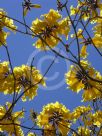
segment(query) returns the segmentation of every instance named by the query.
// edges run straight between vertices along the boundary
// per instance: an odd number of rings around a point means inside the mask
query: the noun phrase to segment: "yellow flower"
[[[43,135],[46,136],[56,136],[56,130],[54,126],[46,126],[46,127],[43,131]]]
[[[81,39],[83,38],[83,33],[82,35],[83,31],[80,27],[77,32],[77,37]],[[71,38],[75,38],[76,36],[76,34],[71,34]]]
[[[14,25],[13,20],[8,18],[6,12],[2,9],[0,9],[0,45],[5,45],[6,44],[6,40],[9,33],[3,31],[4,27],[8,28],[9,30],[16,31],[17,27]]]
[[[0,28],[8,27],[7,28],[13,31],[15,31],[17,27],[14,25],[14,21],[11,19],[10,19],[7,17],[7,13],[2,9],[0,9]]]
[[[92,38],[94,45],[98,48],[102,48],[102,36],[97,34],[98,35],[96,35]]]
[[[16,66],[13,70],[13,74],[12,73],[9,69],[8,66],[8,62],[4,62],[0,64],[1,69],[0,70],[1,79],[0,82],[0,91],[4,93],[5,94],[13,94],[15,89],[16,94],[21,92],[21,88],[23,88],[23,91],[26,91],[22,97],[22,100],[25,101],[26,101],[27,96],[28,97],[30,101],[31,100],[37,95],[37,91],[39,84],[44,85],[42,86],[46,86],[43,76],[41,75],[39,70],[38,70],[34,67],[31,68],[30,66],[24,65],[17,67]],[[14,74],[14,76],[12,75]],[[14,78],[15,76],[15,80]]]
[[[86,50],[87,50],[87,45],[83,45],[81,49],[80,55],[82,58],[86,58],[88,54]]]
[[[90,112],[90,113],[86,115],[85,122],[84,121],[85,125],[89,126],[93,126],[94,125],[98,127],[101,127],[102,123],[102,111],[100,110],[98,110],[94,113]]]
[[[3,118],[7,111],[11,105],[11,103],[7,102],[5,106],[0,106],[0,119],[2,119],[2,120],[0,122],[0,131],[3,132],[1,131],[6,131],[8,134],[9,135],[24,136],[23,132],[20,126],[20,121],[19,120],[21,117],[22,119],[24,115],[24,111],[20,111],[12,113],[11,111],[6,115],[4,119],[1,118]],[[19,125],[14,125],[14,124],[18,124]]]
[[[34,33],[35,34],[40,35],[41,39],[38,39],[34,45],[35,45],[35,47],[40,49],[43,50],[49,49],[48,46],[50,46],[52,48],[56,46],[60,40],[60,36],[58,35],[66,35],[64,36],[68,37],[68,34],[70,30],[70,24],[67,18],[65,18],[61,20],[60,20],[62,16],[60,15],[58,11],[51,9],[50,10],[48,14],[45,14],[40,17],[43,19],[38,19],[38,18],[32,22],[32,24],[31,28]]]
[[[71,64],[70,71],[69,72],[65,74],[66,82],[69,86],[70,89],[78,93],[80,90],[84,88],[84,86],[83,79],[84,81],[86,77],[85,76],[84,74],[83,76],[81,69],[80,70],[79,66],[75,65],[76,66],[72,65]],[[81,63],[84,68],[87,69],[88,65],[87,61],[82,61]]]
[[[102,111],[98,110],[100,111],[97,111],[97,112],[93,114],[93,124],[97,126],[97,127],[101,127],[102,123]]]
[[[85,127],[78,127],[78,134],[82,136],[90,136],[91,132],[92,131]],[[72,136],[77,136],[75,132]]]
[[[93,30],[94,34],[93,38],[92,39],[92,40],[94,44],[97,48],[102,48],[102,13],[100,13],[100,17],[98,19],[98,16],[95,20],[95,24],[96,23],[92,30]]]
[[[74,121],[75,121],[81,117],[82,116],[87,114],[92,110],[90,106],[84,107],[86,106],[80,106],[76,108],[75,108],[72,114]]]
[[[29,132],[27,136],[38,136],[32,132]]]
[[[70,8],[70,15],[74,15],[79,14],[81,18],[85,20],[85,21],[89,18],[93,18],[97,16],[98,16],[99,11],[97,11],[102,9],[102,2],[101,4],[100,0],[86,1],[87,0],[81,1],[78,0],[78,4],[76,8],[75,9],[72,5]]]
[[[7,37],[9,34],[10,33],[5,32],[2,30],[0,30],[0,47],[2,45],[6,45],[6,41]]]
[[[71,16],[77,14],[78,10],[78,9],[73,7],[73,5],[71,5],[70,8],[70,14]]]
[[[40,74],[39,70],[38,70],[34,67],[32,67],[32,68],[26,65],[22,65],[21,67],[15,67],[14,70],[14,74],[16,78],[16,83],[17,81],[16,85],[17,84],[24,88],[24,91],[27,90],[24,94],[22,98],[23,101],[26,101],[26,97],[28,97],[30,101],[31,100],[37,95],[37,93],[38,85],[41,84],[44,86],[45,86],[45,82],[42,75]]]
[[[3,61],[5,62],[1,62],[0,65],[0,80],[5,78],[5,77],[9,72],[9,62],[7,61]]]
[[[90,38],[87,38],[87,39],[84,37],[83,30],[79,28],[77,32],[77,37],[76,36],[76,34],[71,34],[71,38],[79,38],[78,39],[83,41],[79,42],[80,44],[84,44],[83,45],[80,51],[80,57],[81,57],[85,59],[88,55],[87,50],[87,46],[90,44],[92,44],[92,40],[91,42]]]
[[[92,81],[91,79],[86,76],[86,75],[78,65],[72,65],[69,72],[65,74],[66,82],[69,86],[69,88],[73,91],[77,92],[77,93],[83,89],[84,90],[83,95],[83,101],[88,101],[98,98],[102,97],[101,93],[100,92],[102,85],[100,83]],[[102,80],[102,77],[99,72],[95,71],[94,68],[93,68],[89,65],[87,61],[81,61],[81,65],[89,76],[93,78],[98,80]]]
[[[61,136],[67,136],[67,134],[70,128],[70,121],[72,117],[71,118],[71,114],[69,110],[63,105],[58,102],[55,103],[51,103],[43,107],[43,109],[41,113],[37,116],[37,120],[38,120],[37,122],[38,126],[43,127],[45,130],[49,128],[53,128],[54,129],[51,129],[55,131],[57,126],[58,131],[63,135]]]

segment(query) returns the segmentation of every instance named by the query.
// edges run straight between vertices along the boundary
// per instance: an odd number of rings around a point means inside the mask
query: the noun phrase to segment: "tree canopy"
[[[20,2],[21,15],[19,15],[22,19],[20,20],[14,16],[10,16],[8,12],[4,8],[0,7],[0,46],[1,50],[0,73],[0,94],[1,98],[0,111],[0,136],[68,136],[102,136],[102,74],[101,68],[102,46],[102,0],[78,0],[74,1],[66,0],[64,1],[60,0],[56,0],[54,5],[56,9],[50,7],[49,11],[43,11],[43,7],[39,1],[37,4],[30,0],[24,0]],[[54,78],[46,77],[47,74],[52,71],[56,71],[58,75],[58,69],[62,70],[59,74],[63,73],[64,84],[66,84],[67,88],[64,86],[67,93],[72,93],[71,98],[74,104],[78,102],[74,96],[81,94],[81,101],[78,106],[72,109],[68,108],[72,106],[72,103],[65,104],[61,102],[62,100],[60,96],[60,101],[56,100],[56,102],[46,103],[39,112],[35,110],[31,102],[35,102],[37,97],[39,100],[39,95],[38,90],[43,89],[42,91],[48,91],[49,98],[51,95],[47,89],[49,88],[47,83],[48,79],[51,82]],[[7,40],[11,37],[11,43],[13,42],[12,37],[16,39],[18,34],[24,36],[29,37],[33,40],[33,44],[29,43],[29,46],[33,46],[33,50],[37,50],[39,52],[38,56],[43,53],[48,59],[48,54],[52,54],[53,58],[50,64],[46,62],[46,66],[41,68],[45,70],[44,72],[40,71],[39,67],[34,63],[36,59],[36,53],[32,55],[31,54],[30,63],[19,65],[14,65],[12,61],[13,58],[11,54],[15,55],[16,50],[11,50]],[[35,11],[35,15],[38,10],[42,10],[42,14],[31,20],[30,24],[28,22],[33,10]],[[20,107],[20,104],[27,103],[29,100],[28,108],[27,106],[18,110],[16,106]],[[63,67],[63,63],[60,62],[62,59],[69,67],[66,72]],[[52,69],[57,60],[59,60],[60,66],[56,69]],[[22,51],[22,56],[26,53],[21,49],[28,50],[26,47],[26,42],[24,42],[25,45],[18,51]],[[59,82],[60,79],[55,81],[57,87],[56,90],[59,90],[61,83]],[[27,111],[29,106],[32,107],[29,111]],[[47,6],[46,1],[45,2],[45,6]],[[2,51],[4,55],[2,57]],[[41,98],[43,102],[44,98]],[[19,35],[19,40],[21,39]],[[51,87],[50,91],[53,89]]]

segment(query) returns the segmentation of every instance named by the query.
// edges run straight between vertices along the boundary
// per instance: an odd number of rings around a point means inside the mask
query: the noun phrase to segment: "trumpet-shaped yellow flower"
[[[5,32],[1,29],[0,34],[0,46],[3,45],[7,44],[6,43],[6,40],[9,33]]]
[[[35,44],[34,44],[36,48],[38,48],[42,50],[49,49],[48,46],[50,46],[52,48],[56,46],[60,40],[60,35],[65,35],[67,37],[70,30],[70,23],[67,18],[65,18],[61,20],[60,20],[62,16],[59,13],[59,12],[52,9],[51,8],[48,14],[45,14],[41,16],[42,18],[43,19],[38,19],[38,18],[32,22],[31,30],[35,33],[34,34],[40,35],[39,39],[37,40]]]
[[[96,36],[95,34],[93,38],[92,38],[94,45],[98,48],[102,48],[102,36],[98,34],[96,34]]]
[[[69,132],[70,125],[70,121],[72,117],[71,118],[71,114],[69,110],[63,105],[58,102],[54,103],[51,103],[43,107],[43,109],[41,113],[37,116],[37,120],[38,120],[37,122],[38,126],[43,127],[45,130],[49,128],[52,128],[52,131],[56,131],[55,130],[58,129],[57,131],[59,131],[62,135],[63,136],[67,136],[68,130]]]
[[[9,73],[9,62],[7,61],[3,61],[5,62],[1,62],[0,65],[0,81],[3,79],[7,78],[6,77]]]
[[[78,4],[77,7],[75,7],[71,6],[70,9],[70,15],[76,15],[76,14],[80,15],[81,18],[85,20],[88,20],[86,19],[97,17],[97,16],[99,12],[100,11],[97,11],[102,9],[102,4],[100,0],[92,0],[94,1],[89,0],[85,1],[87,0],[81,1],[78,0]]]
[[[82,116],[87,114],[92,110],[90,106],[84,107],[86,106],[80,106],[76,108],[75,108],[72,114],[74,115],[72,115],[74,120],[75,121],[81,117]]]
[[[102,48],[102,19],[97,19],[96,24],[93,28],[94,33],[94,37],[92,39],[95,46],[99,48]]]
[[[6,39],[8,35],[8,33],[3,31],[4,26],[5,27],[12,31],[16,31],[17,27],[14,25],[13,20],[8,18],[7,15],[7,13],[2,9],[0,9],[0,45],[4,45],[3,44],[5,45],[6,43]]]
[[[92,40],[94,44],[97,48],[102,48],[102,11],[101,9],[100,16],[95,19],[95,24],[92,30],[93,30],[94,34],[94,35],[92,39]]]
[[[21,67],[15,67],[14,70],[14,74],[16,78],[17,84],[24,88],[24,91],[26,91],[23,96],[22,99],[24,102],[26,99],[27,96],[31,101],[37,94],[38,85],[41,84],[45,86],[45,82],[42,75],[40,74],[39,70],[38,70],[34,67],[32,67],[32,68],[26,65],[22,65]]]
[[[77,32],[77,37],[76,36],[76,34],[71,34],[71,38],[75,38],[75,37],[78,38],[80,40],[81,38],[82,42],[79,43],[82,44],[83,44],[83,45],[80,51],[80,57],[84,58],[84,59],[88,56],[87,49],[88,44],[91,44],[91,40],[88,38],[89,39],[85,39],[83,34],[83,30],[79,28]]]
[[[85,45],[83,45],[81,49],[80,55],[82,58],[86,58],[88,54],[87,51],[87,46]]]
[[[5,106],[0,106],[0,120],[1,118],[0,125],[0,131],[3,132],[1,131],[6,131],[7,132],[9,136],[13,135],[20,136],[24,136],[23,132],[20,126],[20,122],[19,119],[24,117],[24,111],[20,111],[12,113],[11,110],[8,114],[7,111],[10,107],[11,105],[12,104],[7,102]],[[5,118],[3,118],[5,114],[6,114]]]
[[[13,69],[13,73],[11,72],[10,71],[8,66],[8,62],[4,62],[0,64],[1,69],[0,70],[1,79],[0,82],[0,91],[4,93],[5,94],[13,94],[15,90],[16,93],[20,93],[21,92],[21,88],[23,88],[24,94],[22,97],[22,100],[25,101],[28,96],[29,100],[32,100],[37,94],[38,85],[41,84],[44,86],[45,86],[45,82],[43,77],[40,73],[39,70],[38,70],[34,67],[30,68],[32,67],[25,65],[19,66],[21,67],[16,67]]]
[[[7,13],[2,9],[0,9],[0,28],[6,27],[11,30],[16,30],[16,26],[14,24],[13,20],[8,18],[7,15]]]
[[[82,70],[78,65],[72,65],[69,72],[65,74],[67,75],[65,75],[66,77],[66,82],[69,86],[70,89],[78,93],[80,91],[83,89],[84,90],[83,95],[83,101],[89,101],[99,97],[102,97],[100,90],[101,90],[101,84],[97,82],[97,83],[93,81],[89,78],[86,76],[88,75],[86,75],[87,74],[91,77],[95,79],[100,80],[102,79],[102,77],[99,72],[95,71],[88,63],[87,61],[81,61],[81,65],[85,71]],[[85,74],[85,73],[86,71],[86,74]]]

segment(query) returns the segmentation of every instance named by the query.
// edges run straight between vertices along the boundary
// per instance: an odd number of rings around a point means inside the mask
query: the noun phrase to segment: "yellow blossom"
[[[39,70],[38,70],[34,67],[32,67],[32,68],[26,65],[22,65],[21,67],[15,67],[14,70],[14,76],[15,74],[17,84],[24,88],[24,91],[27,90],[24,94],[22,98],[23,101],[26,101],[26,97],[28,97],[31,101],[37,94],[38,85],[41,84],[44,86],[45,86],[45,82],[42,75],[40,74]]]
[[[87,46],[85,45],[83,45],[81,49],[80,55],[82,58],[86,58],[88,54],[86,50],[87,50]]]
[[[37,120],[38,127],[39,126],[45,128],[43,129],[47,129],[53,127],[54,127],[53,130],[56,130],[56,125],[58,129],[58,130],[62,135],[63,136],[67,136],[68,130],[69,132],[70,125],[70,121],[72,117],[71,118],[71,114],[69,110],[63,105],[58,102],[54,103],[47,104],[45,107],[44,105],[42,112],[40,112],[40,113],[37,117],[38,122]]]
[[[5,45],[6,43],[6,39],[9,33],[8,33],[4,31],[3,32],[4,27],[8,28],[10,30],[15,31],[17,27],[14,25],[13,20],[8,18],[7,15],[7,13],[2,9],[0,9],[0,45]]]
[[[31,30],[35,33],[34,34],[40,35],[40,38],[36,41],[34,45],[35,45],[35,47],[40,49],[43,50],[49,49],[48,46],[50,46],[52,48],[56,46],[59,42],[60,40],[60,36],[62,35],[66,35],[64,36],[68,37],[68,34],[70,30],[70,24],[67,18],[65,18],[61,20],[60,20],[62,16],[60,15],[58,11],[51,9],[50,10],[48,14],[47,14],[42,15],[41,18],[43,19],[38,19],[38,18],[32,22]]]
[[[72,114],[74,121],[78,119],[82,116],[87,114],[92,110],[90,106],[84,107],[86,106],[80,106],[76,108],[75,108]]]
[[[98,111],[94,113],[93,116],[93,124],[97,126],[97,127],[101,127],[102,123],[102,111]]]
[[[24,115],[24,111],[13,112],[12,114],[11,110],[5,117],[6,118],[3,118],[9,108],[10,108],[11,104],[12,103],[7,102],[5,106],[0,106],[0,119],[2,119],[0,122],[0,131],[6,131],[8,134],[9,135],[24,136],[23,132],[20,126],[20,122],[19,120],[21,117],[22,119]]]
[[[85,127],[79,127],[78,130],[78,134],[82,136],[90,136],[91,132],[92,131]],[[77,136],[75,132],[72,136]]]
[[[97,0],[90,1],[90,0],[89,1],[83,0],[85,1],[80,1],[78,0],[78,4],[77,7],[75,7],[71,6],[70,9],[70,15],[76,15],[76,14],[80,15],[80,17],[86,21],[88,18],[93,18],[97,16],[99,12],[97,11],[102,9],[102,4],[100,0],[95,1]]]
[[[13,94],[15,90],[16,93],[20,93],[22,88],[24,92],[25,91],[26,91],[22,97],[22,100],[25,101],[26,101],[27,96],[30,99],[28,100],[32,100],[37,94],[38,85],[41,84],[44,86],[46,85],[43,77],[40,73],[39,70],[38,70],[34,67],[31,68],[30,66],[24,65],[18,67],[14,67],[13,72],[13,73],[9,71],[8,64],[8,62],[3,62],[1,65],[1,77],[2,79],[0,81],[1,82],[0,87],[0,91],[4,93],[5,94]]]
[[[97,111],[93,113],[91,112],[90,112],[87,114],[86,115],[84,120],[83,120],[85,124],[85,125],[90,127],[94,125],[97,127],[101,127],[102,123],[102,111],[101,110],[97,110]]]
[[[9,33],[5,32],[2,30],[0,30],[0,46],[3,45],[7,44],[6,43],[7,35],[8,37]]]
[[[96,82],[96,83],[89,78],[88,78],[86,74],[90,75],[89,76],[98,80],[101,80],[102,78],[102,76],[89,65],[87,61],[81,61],[81,65],[85,71],[86,73],[85,75],[84,71],[77,65],[72,65],[68,73],[65,74],[66,79],[66,83],[68,84],[70,89],[78,93],[80,91],[83,89],[84,90],[83,95],[83,101],[88,101],[92,100],[96,98],[102,97],[101,92],[100,94],[101,87],[102,85],[100,83]]]
[[[5,62],[1,62],[0,65],[0,80],[5,78],[6,76],[9,72],[9,62],[7,61],[3,61]]]

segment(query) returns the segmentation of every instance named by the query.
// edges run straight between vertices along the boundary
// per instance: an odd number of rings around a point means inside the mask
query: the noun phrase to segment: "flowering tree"
[[[32,20],[32,26],[27,25],[26,20],[27,15],[31,13],[31,8],[41,8],[40,4],[34,4],[29,0],[24,0],[22,4],[23,16],[23,22],[9,16],[4,9],[0,9],[0,44],[5,50],[9,61],[4,61],[0,62],[0,93],[8,96],[8,98],[10,94],[12,98],[11,102],[5,101],[5,105],[0,105],[0,135],[3,136],[7,135],[10,136],[71,136],[102,136],[102,76],[100,72],[95,69],[89,61],[90,52],[88,48],[92,48],[97,52],[96,55],[99,55],[101,60],[102,54],[101,50],[102,46],[102,4],[101,0],[76,0],[77,5],[73,4],[73,5],[68,1],[63,2],[59,0],[56,1],[56,10],[50,8],[49,12],[34,20]],[[57,102],[44,105],[42,111],[39,113],[31,109],[30,112],[30,119],[33,123],[32,127],[29,127],[29,125],[25,125],[26,117],[25,115],[26,109],[22,109],[19,111],[14,110],[19,100],[22,100],[22,103],[29,100],[33,100],[37,94],[38,89],[40,84],[47,88],[45,75],[47,74],[53,65],[57,57],[61,58],[71,63],[70,68],[64,77],[69,89],[77,94],[82,92],[82,98],[83,106],[79,106],[71,111],[65,107],[62,103]],[[12,32],[16,33],[20,33],[24,35],[30,36],[36,39],[34,47],[41,51],[46,53],[48,51],[53,52],[55,57],[51,64],[47,67],[46,72],[42,75],[40,71],[33,64],[34,58],[32,58],[31,65],[25,65],[17,66],[13,67],[6,39],[9,35],[8,29]],[[24,26],[24,30],[20,29],[15,23],[19,23],[20,25]],[[60,42],[61,48],[57,52],[55,48]],[[61,50],[67,53],[70,57],[65,56],[61,54]],[[63,12],[66,12],[66,17],[63,17]],[[91,57],[93,56],[91,53]]]

